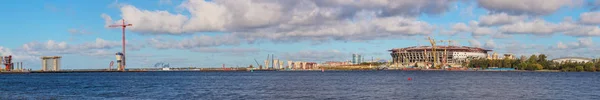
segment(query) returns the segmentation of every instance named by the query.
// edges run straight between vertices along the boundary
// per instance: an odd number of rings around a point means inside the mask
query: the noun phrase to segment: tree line
[[[600,71],[600,62],[596,61],[596,62],[591,61],[586,63],[582,62],[555,62],[548,60],[546,55],[542,54],[538,55],[531,55],[528,59],[524,56],[517,59],[510,59],[505,57],[504,59],[489,59],[481,58],[471,59],[464,63],[463,66],[465,65],[470,68],[481,68],[486,69],[490,67],[507,68],[514,68],[520,70],[559,70],[567,72],[581,72],[585,71],[592,72]]]

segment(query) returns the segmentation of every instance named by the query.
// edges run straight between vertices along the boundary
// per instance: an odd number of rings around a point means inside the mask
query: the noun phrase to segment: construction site
[[[437,46],[436,49],[431,46],[412,46],[414,47],[398,48],[394,48],[396,49],[389,50],[392,57],[393,64],[397,66],[404,67],[416,67],[428,69],[427,65],[428,66],[432,66],[439,69],[443,67],[447,68],[454,67],[461,67],[462,64],[467,62],[467,59],[476,58],[486,58],[488,54],[491,50],[484,49],[475,47],[459,46]],[[433,66],[437,63],[440,65]]]

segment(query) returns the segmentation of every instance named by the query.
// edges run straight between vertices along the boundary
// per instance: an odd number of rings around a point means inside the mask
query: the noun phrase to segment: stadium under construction
[[[436,47],[428,46],[412,46],[414,47],[397,48],[390,50],[393,64],[399,67],[418,67],[428,69],[429,67],[424,66],[431,66],[436,65],[433,67],[437,67],[444,66],[440,68],[451,67],[458,67],[465,62],[470,58],[488,58],[488,52],[493,51],[491,50],[476,47],[458,46],[434,46]]]

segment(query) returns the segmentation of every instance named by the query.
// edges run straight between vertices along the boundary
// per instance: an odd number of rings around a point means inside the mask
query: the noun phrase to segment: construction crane
[[[428,39],[432,47],[432,52],[431,50],[434,62],[433,60],[432,64],[432,67],[439,68],[435,66],[435,63],[438,62],[437,48],[437,43],[444,43],[444,42],[448,43],[447,47],[444,48],[443,56],[442,61],[442,66],[446,65],[447,63],[448,58],[447,60],[448,55],[447,50],[447,49],[453,41],[454,40],[443,40],[437,41],[434,39],[430,37],[429,38],[428,36],[427,41]]]
[[[430,37],[426,38],[428,39],[432,47],[432,52],[431,50],[433,58],[432,67],[435,67],[435,62],[437,62],[437,57],[436,52],[437,52],[436,48],[436,44],[437,42],[433,39]]]
[[[125,20],[123,18],[122,20],[122,24],[118,25],[120,24],[114,25],[109,25],[109,27],[122,27],[122,49],[123,57],[121,65],[121,71],[124,71],[126,65],[125,56],[126,47],[125,38],[125,30],[127,26],[132,26],[132,24],[125,24]]]

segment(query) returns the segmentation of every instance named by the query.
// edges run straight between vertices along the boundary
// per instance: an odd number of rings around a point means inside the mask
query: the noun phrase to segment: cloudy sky
[[[128,68],[148,68],[159,62],[169,63],[176,67],[196,66],[201,67],[218,67],[224,64],[231,66],[247,66],[255,63],[254,58],[261,62],[269,53],[282,60],[299,60],[319,62],[349,60],[353,52],[364,55],[366,59],[390,59],[388,49],[430,44],[424,39],[429,36],[439,40],[454,40],[453,45],[472,46],[491,49],[499,53],[510,53],[518,55],[547,54],[550,58],[576,56],[598,58],[600,47],[595,41],[599,41],[600,31],[600,10],[600,1],[586,0],[212,0],[208,1],[196,0],[72,0],[47,1],[8,0],[0,4],[0,12],[4,13],[0,19],[1,25],[0,54],[5,55],[14,55],[17,62],[24,62],[26,67],[38,70],[41,63],[39,56],[63,56],[63,69],[105,68],[115,59],[114,54],[121,50],[121,29],[106,26],[119,23],[124,19],[133,26],[127,28]],[[448,45],[447,42],[438,45]]]

